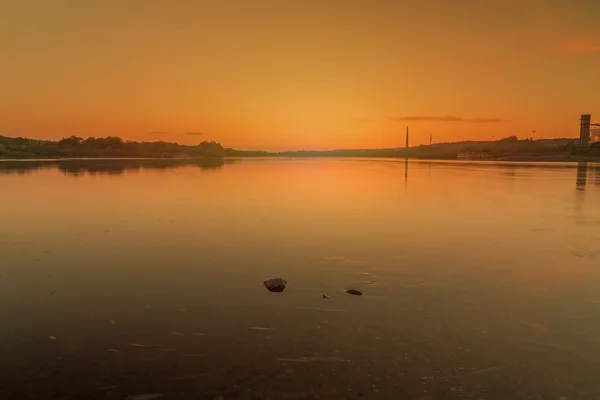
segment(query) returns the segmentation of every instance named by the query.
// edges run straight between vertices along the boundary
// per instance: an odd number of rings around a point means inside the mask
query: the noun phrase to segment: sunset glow
[[[215,140],[230,148],[271,150],[392,147],[403,146],[405,125],[411,126],[411,146],[432,141],[484,140],[512,135],[544,137],[578,137],[579,115],[591,112],[593,121],[600,121],[600,2],[593,0],[562,1],[554,0],[438,0],[414,1],[310,0],[304,1],[246,0],[169,2],[152,0],[62,1],[33,0],[0,3],[0,88],[0,135],[52,139],[73,135],[82,137],[116,135],[128,140],[149,141],[163,140],[193,145],[203,140]]]

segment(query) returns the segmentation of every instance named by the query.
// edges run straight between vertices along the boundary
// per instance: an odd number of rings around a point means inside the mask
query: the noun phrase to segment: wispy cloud
[[[149,134],[158,135],[164,135],[168,134],[168,132],[162,131],[151,131],[153,132],[149,132]]]
[[[201,132],[184,132],[185,135],[190,135],[199,136],[204,135],[207,133]]]
[[[407,116],[403,117],[390,117],[387,119],[394,121],[400,122],[405,121],[425,121],[448,122],[454,122],[477,123],[490,123],[501,122],[503,119],[495,118],[465,118],[454,116]]]
[[[561,51],[566,53],[573,54],[585,54],[594,53],[600,51],[600,39],[578,38],[572,40],[563,42],[558,46]]]

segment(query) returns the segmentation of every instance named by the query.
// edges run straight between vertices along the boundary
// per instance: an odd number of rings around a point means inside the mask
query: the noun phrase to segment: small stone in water
[[[322,298],[324,299],[328,299],[331,297],[325,294],[322,294]]]
[[[287,282],[285,279],[279,278],[273,278],[275,279],[270,279],[263,282],[263,283],[268,290],[272,292],[281,292],[286,288]]]
[[[346,292],[353,295],[357,295],[360,296],[364,294],[360,291],[355,289],[349,289],[347,290],[346,291]]]

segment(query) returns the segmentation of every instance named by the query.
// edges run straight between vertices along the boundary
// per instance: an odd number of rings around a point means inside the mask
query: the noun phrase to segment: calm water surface
[[[146,394],[148,399],[391,399],[600,399],[600,164],[509,164],[337,159],[246,159],[233,162],[74,161],[57,163],[0,162],[0,399],[121,399]],[[269,293],[260,282],[279,275],[290,282],[284,293]],[[360,289],[364,296],[350,296],[344,289]]]

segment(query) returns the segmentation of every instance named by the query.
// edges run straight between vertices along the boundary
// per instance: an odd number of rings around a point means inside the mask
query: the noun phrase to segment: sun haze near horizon
[[[357,0],[255,1],[240,0],[180,2],[117,0],[97,2],[31,0],[0,3],[0,42],[3,52],[0,67],[0,135],[56,140],[66,136],[119,136],[127,140],[149,141],[162,140],[191,145],[203,140],[215,140],[228,147],[269,150],[395,147],[403,145],[405,126],[410,124],[412,145],[438,141],[481,140],[512,135],[544,137],[577,137],[579,114],[591,113],[594,120],[600,119],[600,79],[596,78],[600,60],[600,1],[489,0],[361,1]]]

